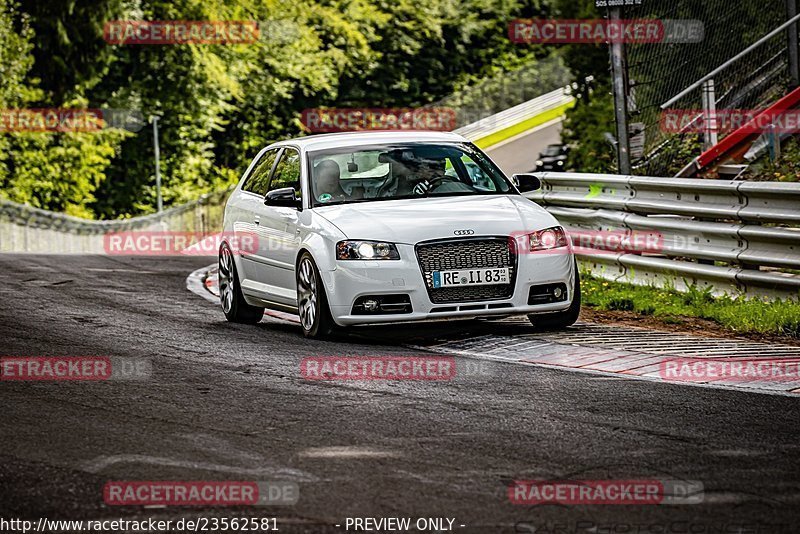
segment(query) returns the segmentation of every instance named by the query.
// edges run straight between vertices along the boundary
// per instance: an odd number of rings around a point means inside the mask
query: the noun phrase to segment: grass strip
[[[657,317],[667,323],[680,323],[680,317],[695,317],[713,321],[734,333],[744,334],[751,333],[781,335],[800,339],[800,300],[772,300],[756,298],[733,298],[727,295],[716,297],[711,294],[710,288],[702,289],[692,285],[685,293],[671,288],[662,288],[607,281],[583,271],[581,278],[582,304],[602,310],[628,311]]]

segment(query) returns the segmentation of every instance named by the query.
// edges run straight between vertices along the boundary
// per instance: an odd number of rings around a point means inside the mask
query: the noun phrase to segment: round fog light
[[[379,303],[377,300],[373,299],[366,299],[363,304],[365,311],[372,312],[373,312],[377,311],[379,307]]]
[[[562,296],[562,290],[560,287],[556,287],[555,289],[554,287],[553,293],[554,297],[558,299],[559,298]]]

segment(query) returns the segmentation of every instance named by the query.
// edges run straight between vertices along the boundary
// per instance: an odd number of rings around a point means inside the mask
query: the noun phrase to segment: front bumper
[[[521,254],[517,255],[517,271],[513,295],[505,299],[436,304],[431,302],[413,246],[409,245],[398,245],[401,260],[339,261],[335,270],[320,272],[327,291],[331,314],[335,322],[340,325],[369,324],[500,315],[526,314],[566,310],[570,306],[574,284],[574,256],[566,249],[558,249],[549,253]],[[358,297],[369,295],[399,295],[409,295],[412,307],[412,313],[356,315],[352,313],[354,303]],[[565,283],[568,294],[565,301],[534,305],[527,304],[531,285]]]

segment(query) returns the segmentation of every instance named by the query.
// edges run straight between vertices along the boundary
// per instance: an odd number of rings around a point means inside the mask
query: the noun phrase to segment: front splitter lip
[[[416,312],[409,314],[392,314],[376,316],[356,315],[335,315],[335,322],[343,326],[396,323],[407,323],[449,321],[488,317],[500,317],[541,313],[547,313],[563,311],[569,308],[570,301],[561,302],[532,306],[523,306],[499,308],[495,309],[452,311],[439,313]],[[492,302],[462,303],[461,306],[471,306],[504,303],[501,301],[490,301]],[[439,307],[458,307],[460,304],[446,304]]]

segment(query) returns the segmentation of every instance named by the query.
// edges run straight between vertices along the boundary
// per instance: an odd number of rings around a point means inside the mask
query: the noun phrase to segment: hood
[[[422,198],[356,203],[314,208],[316,212],[336,226],[350,239],[379,240],[403,244],[414,244],[421,241],[457,237],[455,231],[472,230],[471,236],[508,235],[537,230],[558,224],[553,216],[531,201],[519,195],[482,195],[478,196],[456,196],[436,198]]]

